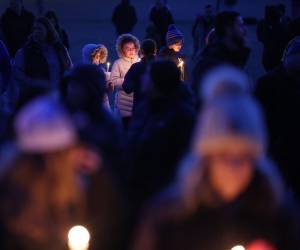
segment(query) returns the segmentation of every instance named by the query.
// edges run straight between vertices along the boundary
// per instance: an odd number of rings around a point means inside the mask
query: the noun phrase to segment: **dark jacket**
[[[187,65],[186,56],[180,53],[174,51],[174,50],[167,47],[162,47],[159,52],[158,55],[159,58],[161,58],[172,61],[177,65],[179,64],[179,58],[183,60],[184,60],[184,68],[183,81],[187,81],[188,79],[188,74]]]
[[[154,25],[158,34],[160,35],[160,42],[159,44],[165,45],[166,43],[166,34],[168,30],[168,27],[169,25],[174,23],[174,20],[172,14],[169,9],[168,7],[157,8],[155,5],[152,9],[151,9],[149,18],[150,20]]]
[[[133,112],[135,111],[138,105],[139,104],[143,101],[144,97],[142,83],[142,77],[143,75],[146,71],[148,65],[153,61],[155,57],[153,56],[146,58],[144,56],[140,62],[133,64],[125,76],[125,78],[122,87],[124,91],[128,94],[134,93],[133,106]]]
[[[112,21],[116,28],[117,34],[120,35],[126,33],[131,33],[134,27],[137,22],[137,18],[135,9],[132,5],[128,4],[126,4],[120,3],[114,10],[112,18]]]
[[[285,48],[288,42],[288,38],[287,29],[280,22],[276,25],[269,25],[266,21],[262,20],[264,21],[259,22],[257,28],[257,37],[259,41],[263,44],[263,55],[262,62],[264,67],[266,71],[270,71],[280,64],[283,54]]]
[[[146,214],[146,217],[142,217],[144,223],[139,232],[139,236],[135,244],[134,250],[180,250],[184,249],[195,250],[201,249],[212,250],[217,250],[230,249],[237,245],[247,245],[256,240],[263,240],[268,242],[275,246],[277,250],[288,250],[299,249],[299,213],[298,208],[294,201],[290,197],[286,196],[282,201],[277,204],[270,196],[270,190],[266,189],[266,179],[257,173],[247,190],[232,202],[211,207],[202,203],[192,210],[187,209],[180,197],[181,193],[176,188],[170,189],[153,203]]]
[[[294,189],[300,201],[300,186],[298,178],[300,171],[298,167],[300,163],[299,158],[299,147],[300,133],[299,129],[300,125],[300,118],[298,115],[300,107],[300,81],[288,75],[284,67],[281,65],[275,69],[259,79],[257,85],[255,92],[255,96],[262,106],[265,115],[269,133],[269,151],[274,160],[277,161],[280,168],[287,182]]]
[[[34,15],[23,8],[21,15],[19,16],[9,8],[4,12],[4,13],[1,18],[1,22],[4,36],[6,41],[5,41],[9,50],[10,56],[14,57],[17,50],[24,46],[29,34],[30,34],[32,30],[32,26],[35,18]]]
[[[134,116],[128,134],[128,154],[130,166],[128,176],[129,195],[133,204],[140,208],[143,202],[158,192],[168,184],[174,176],[176,167],[179,161],[188,148],[189,143],[195,120],[196,115],[192,100],[192,96],[187,86],[181,83],[175,91],[168,96],[160,97],[152,100],[148,100],[139,107]]]
[[[28,77],[33,78],[49,80],[49,67],[46,59],[42,52],[42,48],[37,44],[35,42],[31,41],[24,47],[24,57],[25,69],[25,73]],[[53,45],[56,53],[59,60],[60,66],[60,73],[62,77],[64,73],[64,72],[71,67],[71,63],[69,59],[70,59],[67,52],[65,48],[61,42],[58,42]]]
[[[225,64],[229,64],[242,69],[244,68],[248,60],[250,52],[249,48],[242,46],[237,50],[232,50],[227,47],[221,42],[217,42],[212,45],[207,47],[206,47],[200,55],[196,60],[192,73],[192,87],[198,97],[198,95],[200,88],[201,81],[206,73],[213,68],[220,65]],[[198,105],[201,105],[201,101],[200,99]]]

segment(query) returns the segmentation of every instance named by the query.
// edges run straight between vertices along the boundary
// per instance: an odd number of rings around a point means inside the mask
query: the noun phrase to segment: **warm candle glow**
[[[90,235],[88,231],[85,227],[81,226],[75,226],[71,228],[68,234],[68,245],[70,250],[87,250],[89,246]]]
[[[238,245],[234,247],[230,250],[246,250],[245,247],[241,246],[242,245]]]
[[[109,72],[110,64],[110,62],[107,62],[107,70],[105,71]]]

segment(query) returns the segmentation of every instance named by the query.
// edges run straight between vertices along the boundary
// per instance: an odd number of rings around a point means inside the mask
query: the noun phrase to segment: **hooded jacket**
[[[140,60],[137,53],[135,59],[126,58],[122,50],[121,46],[122,42],[122,38],[117,40],[116,49],[119,55],[119,59],[115,61],[112,67],[111,76],[111,81],[115,87],[116,92],[115,103],[115,109],[116,113],[119,113],[121,117],[132,117],[133,99],[133,93],[127,95],[122,89],[122,85],[124,81],[125,76],[132,65]],[[138,53],[140,47],[139,42],[136,38],[132,36],[134,43],[137,48]]]

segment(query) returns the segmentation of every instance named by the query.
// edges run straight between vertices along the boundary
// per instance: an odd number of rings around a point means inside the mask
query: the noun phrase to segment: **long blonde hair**
[[[67,230],[77,220],[82,220],[84,216],[83,194],[79,184],[77,183],[75,170],[69,162],[69,149],[59,152],[40,155],[30,155],[22,154],[18,156],[14,164],[4,176],[1,181],[1,185],[7,190],[1,200],[2,205],[1,214],[5,220],[5,225],[11,234],[42,244],[54,238],[60,241],[64,241]]]

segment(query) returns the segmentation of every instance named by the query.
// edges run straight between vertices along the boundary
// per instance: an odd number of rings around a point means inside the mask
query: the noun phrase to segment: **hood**
[[[124,41],[133,42],[135,45],[137,49],[136,52],[136,57],[138,57],[138,55],[140,48],[140,43],[138,39],[134,36],[130,34],[123,34],[119,36],[116,42],[116,50],[120,58],[124,58],[125,57],[123,51],[122,53],[122,48],[121,48]]]
[[[108,50],[107,49],[104,45],[100,44],[86,44],[82,49],[82,62],[85,63],[92,63],[92,54],[97,50],[102,50],[103,53],[102,54],[101,62],[102,64],[106,62],[108,54]]]

